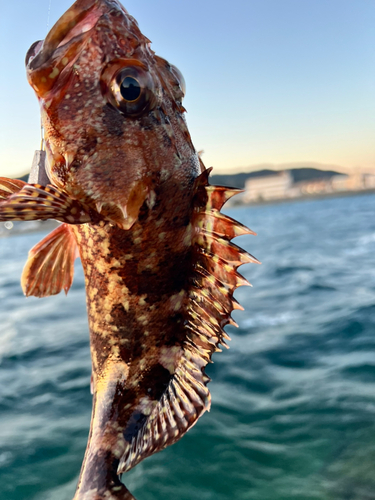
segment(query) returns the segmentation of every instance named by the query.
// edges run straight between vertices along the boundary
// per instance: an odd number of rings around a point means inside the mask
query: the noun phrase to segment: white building
[[[346,191],[350,189],[349,176],[344,174],[338,174],[340,175],[335,175],[331,177],[331,182],[333,191]]]
[[[252,177],[247,180],[245,184],[245,193],[244,193],[246,202],[252,202],[281,199],[293,196],[291,189],[293,184],[293,179],[291,173],[288,171],[284,171],[279,173],[265,176],[256,177]]]
[[[374,189],[375,187],[375,174],[372,174],[368,173],[363,175],[363,181],[365,189]]]

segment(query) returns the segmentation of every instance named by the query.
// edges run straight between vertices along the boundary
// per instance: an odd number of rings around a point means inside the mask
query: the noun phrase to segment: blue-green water
[[[231,349],[215,356],[215,363],[207,369],[211,378],[212,408],[179,443],[146,460],[123,478],[138,500],[375,500],[375,195],[250,208],[232,209],[229,213],[258,232],[258,237],[244,237],[236,241],[262,260],[262,266],[244,266],[242,271],[255,287],[238,289],[237,297],[247,310],[234,314],[240,329],[231,329]],[[1,319],[0,344],[0,500],[71,500],[85,449],[91,411],[89,346],[82,272],[78,264],[74,285],[69,294],[41,300],[23,297],[19,284],[19,277],[29,248],[41,238],[41,233],[0,239],[0,297]]]

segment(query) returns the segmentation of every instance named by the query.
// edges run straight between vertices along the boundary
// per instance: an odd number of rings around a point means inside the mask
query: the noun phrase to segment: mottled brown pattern
[[[170,298],[188,288],[192,265],[192,254],[191,239],[185,241],[186,229],[186,214],[192,213],[192,186],[183,186],[171,191],[165,182],[155,203],[156,210],[150,211],[127,232],[108,224],[101,228],[93,226],[76,226],[77,237],[85,271],[94,373],[94,393],[98,392],[97,386],[107,379],[113,368],[123,373],[124,383],[113,393],[111,389],[104,394],[104,398],[114,398],[106,403],[108,414],[103,420],[104,428],[97,431],[93,445],[97,451],[107,446],[107,433],[108,422],[114,421],[121,430],[124,440],[124,446],[136,436],[156,403],[165,391],[173,375],[165,365],[161,351],[167,349],[175,349],[175,360],[171,355],[172,370],[177,363],[186,334],[184,327],[185,315],[182,309],[175,310]],[[170,206],[178,206],[184,217],[180,217]],[[174,196],[166,198],[163,191],[172,192]],[[85,484],[85,475],[80,484]],[[90,471],[92,459],[90,454]]]
[[[208,173],[192,144],[185,120],[182,102],[185,90],[184,78],[175,67],[154,54],[136,22],[116,0],[78,0],[59,20],[44,40],[33,45],[26,56],[28,78],[40,102],[48,161],[47,171],[52,184],[45,186],[31,185],[0,178],[0,220],[30,220],[54,218],[65,223],[32,249],[21,281],[27,295],[44,296],[69,290],[73,275],[73,260],[79,250],[85,276],[93,375],[93,410],[89,439],[74,500],[135,500],[118,478],[146,457],[179,440],[211,405],[205,366],[229,338],[223,329],[226,324],[235,324],[230,315],[239,305],[232,295],[236,287],[248,283],[236,270],[240,265],[257,260],[229,241],[234,237],[253,232],[219,212],[226,200],[236,194],[236,190],[208,185]],[[137,81],[141,90],[138,97],[129,99],[121,84],[128,75]]]

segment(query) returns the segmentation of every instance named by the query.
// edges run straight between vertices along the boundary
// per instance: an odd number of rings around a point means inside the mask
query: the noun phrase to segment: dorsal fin
[[[223,329],[227,323],[235,324],[230,315],[233,310],[241,307],[233,297],[233,293],[238,286],[249,284],[237,271],[238,266],[246,263],[259,261],[230,241],[234,237],[244,234],[256,234],[247,228],[219,211],[225,202],[239,190],[217,186],[209,186],[208,181],[209,170],[205,170],[196,180],[193,217],[191,223],[192,272],[184,299],[185,337],[177,367],[162,397],[154,407],[141,429],[126,446],[118,468],[119,475],[132,468],[141,460],[175,442],[193,426],[201,415],[210,408],[211,399],[207,384],[210,380],[205,373],[205,367],[211,360],[212,354],[220,350],[219,345],[227,346],[225,342],[229,337]]]
[[[28,296],[44,297],[57,294],[63,289],[67,293],[71,286],[73,280],[74,270],[74,261],[78,254],[78,247],[72,230],[68,224],[62,224],[49,234],[40,242],[31,249],[21,277],[21,284],[24,294]]]

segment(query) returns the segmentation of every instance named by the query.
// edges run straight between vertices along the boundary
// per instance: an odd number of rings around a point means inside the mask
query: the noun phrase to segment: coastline
[[[371,189],[366,189],[345,191],[341,191],[320,193],[316,193],[309,195],[305,195],[296,197],[284,198],[279,198],[264,200],[259,200],[255,202],[247,203],[235,199],[232,201],[231,199],[227,205],[228,208],[243,207],[257,207],[267,205],[274,205],[286,203],[294,203],[310,201],[331,198],[341,198],[349,197],[372,194],[375,194],[375,188]]]

